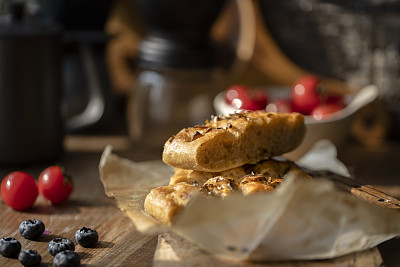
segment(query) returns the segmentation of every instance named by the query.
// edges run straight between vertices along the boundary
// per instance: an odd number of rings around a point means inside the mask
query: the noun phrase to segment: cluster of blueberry
[[[75,246],[73,242],[66,238],[55,238],[48,243],[47,251],[53,256],[53,266],[80,266],[80,258],[78,254],[74,252],[75,250]],[[35,250],[25,250],[21,251],[21,245],[19,241],[13,237],[5,237],[0,240],[0,254],[6,257],[13,258],[18,258],[22,265],[27,266],[39,266],[41,262],[41,255]],[[22,222],[19,227],[19,232],[23,238],[34,240],[43,234],[45,230],[45,226],[42,221],[35,219],[31,219]],[[89,247],[93,247],[98,241],[98,232],[89,228],[84,227],[75,232],[74,238],[76,243],[81,246],[86,248]]]

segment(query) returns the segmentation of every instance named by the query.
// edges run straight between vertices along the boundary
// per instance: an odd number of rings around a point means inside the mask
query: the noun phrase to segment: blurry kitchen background
[[[360,87],[373,83],[378,85],[381,97],[379,101],[363,109],[359,114],[360,120],[352,129],[353,139],[366,145],[380,144],[388,138],[398,138],[400,119],[400,1],[380,0],[256,0],[220,0],[198,1],[174,0],[0,0],[1,22],[12,20],[16,23],[39,21],[61,26],[62,111],[64,117],[77,117],[66,126],[67,134],[84,135],[129,135],[133,141],[146,140],[158,145],[157,137],[150,134],[164,132],[161,141],[183,127],[203,121],[212,113],[212,98],[232,84],[240,83],[261,88],[270,85],[290,85],[298,78],[309,72],[322,77],[328,87],[337,92],[354,92]],[[23,11],[18,11],[21,3],[25,3]]]

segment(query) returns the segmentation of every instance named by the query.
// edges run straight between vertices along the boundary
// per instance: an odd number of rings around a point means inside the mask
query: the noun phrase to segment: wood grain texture
[[[79,151],[67,151],[58,163],[62,164],[67,169],[74,179],[75,189],[69,201],[63,205],[55,207],[47,205],[43,199],[39,198],[32,209],[24,212],[14,211],[0,201],[0,237],[11,236],[16,237],[21,243],[23,249],[36,249],[42,256],[43,260],[41,266],[51,266],[52,257],[47,251],[47,243],[53,238],[61,236],[73,239],[74,232],[83,226],[92,227],[98,231],[100,237],[98,245],[94,248],[87,249],[77,246],[76,250],[82,258],[82,266],[153,266],[153,255],[157,251],[154,266],[180,266],[166,259],[160,258],[160,253],[166,249],[161,246],[156,235],[144,235],[136,231],[130,220],[117,208],[113,199],[105,196],[103,187],[99,179],[98,166],[101,154],[101,147],[95,152],[91,147],[89,152],[85,152],[85,142],[81,142],[81,138],[77,138],[73,147],[80,147]],[[400,186],[398,173],[400,142],[395,142],[377,149],[368,150],[357,144],[353,144],[340,151],[340,159],[348,166],[353,177],[365,184],[370,184],[384,193],[400,198]],[[383,265],[387,267],[400,267],[400,238],[395,238],[378,246],[379,250],[375,249],[347,256],[349,265],[336,265],[339,266],[379,266],[383,259]],[[18,232],[19,224],[25,219],[37,218],[44,222],[47,230],[51,231],[50,235],[43,236],[37,241],[30,241],[22,238]],[[175,246],[185,249],[184,259],[189,260],[185,266],[201,266],[219,263],[199,249],[191,247],[186,247],[178,242],[171,243],[169,247],[182,256]],[[136,147],[127,149],[115,151],[122,156],[136,161],[160,158],[160,151],[153,152]],[[10,168],[0,167],[0,178],[4,177],[8,173],[17,169],[27,171],[36,177],[48,164],[39,164],[31,166],[15,166]],[[10,259],[0,256],[0,266],[21,266],[17,259]],[[333,266],[330,261],[307,262],[315,266]],[[305,262],[281,263],[274,266],[304,266]],[[258,266],[253,263],[236,262],[226,266]]]
[[[117,207],[114,200],[105,196],[103,187],[99,179],[98,167],[101,152],[67,152],[59,162],[68,170],[74,181],[74,191],[69,200],[61,206],[49,206],[42,197],[38,198],[35,204],[29,211],[15,211],[0,202],[0,238],[8,236],[14,237],[21,242],[22,249],[36,249],[42,256],[42,266],[51,266],[53,258],[47,251],[47,245],[50,240],[57,237],[65,237],[74,241],[74,232],[84,226],[94,229],[99,232],[99,243],[93,248],[86,248],[76,245],[76,251],[81,258],[81,266],[151,266],[153,255],[157,242],[157,235],[145,235],[138,232],[129,218],[124,215]],[[18,229],[20,223],[25,220],[33,218],[42,220],[50,234],[44,235],[35,241],[27,240],[20,236]],[[25,167],[18,167],[18,169],[26,171],[36,177],[46,165],[45,164]],[[0,256],[0,266],[22,266],[17,259],[11,259]],[[0,168],[1,177],[16,169],[12,168]]]
[[[33,249],[38,251],[42,258],[42,266],[48,266],[52,264],[53,257],[47,252],[47,245],[50,240],[57,237],[64,237],[74,241],[74,232],[84,226],[94,229],[99,232],[99,243],[93,248],[84,248],[76,244],[75,250],[81,258],[81,262],[83,266],[150,266],[157,241],[157,235],[145,235],[137,232],[134,227],[133,223],[112,203],[102,206],[83,206],[79,203],[72,201],[61,207],[39,206],[28,212],[20,212],[14,211],[7,207],[2,203],[0,206],[1,215],[0,219],[1,231],[1,236],[10,236],[14,237],[21,242],[22,249]],[[20,236],[18,229],[20,222],[31,218],[36,218],[42,220],[50,234],[41,236],[38,240],[27,240]],[[0,266],[21,266],[18,260],[0,257]]]
[[[180,266],[213,267],[221,266],[232,267],[243,267],[247,266],[256,267],[318,267],[348,267],[381,266],[383,262],[377,247],[369,250],[351,254],[336,258],[327,260],[307,261],[275,262],[260,263],[254,262],[229,260],[217,258],[202,250],[174,234],[170,233],[166,233],[159,236],[158,245],[155,254],[153,267],[176,267]]]

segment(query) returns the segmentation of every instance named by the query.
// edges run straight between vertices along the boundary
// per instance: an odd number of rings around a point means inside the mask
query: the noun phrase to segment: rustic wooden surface
[[[220,266],[229,267],[309,267],[353,267],[376,266],[382,266],[383,262],[382,258],[377,248],[350,254],[344,256],[326,260],[304,261],[294,261],[272,262],[265,263],[255,262],[238,261],[222,259],[217,258],[203,251],[176,235],[170,233],[166,233],[159,236],[159,240],[153,261],[154,262],[153,267],[175,267],[192,266],[194,265],[198,267],[216,267]]]
[[[23,249],[35,249],[42,255],[42,266],[50,266],[52,262],[52,257],[47,251],[47,243],[54,237],[65,237],[73,239],[74,232],[84,226],[96,229],[99,233],[100,240],[97,246],[89,249],[76,246],[76,250],[81,257],[82,266],[179,266],[169,261],[160,261],[159,254],[165,251],[165,247],[157,247],[158,236],[138,233],[131,222],[115,205],[114,200],[105,196],[104,191],[99,179],[98,164],[104,144],[111,143],[115,148],[115,153],[136,161],[160,158],[159,151],[150,151],[135,147],[128,147],[125,138],[108,138],[72,137],[67,140],[67,151],[59,161],[72,174],[75,184],[75,189],[68,202],[61,206],[49,206],[43,199],[39,197],[33,208],[27,211],[21,212],[14,211],[0,201],[0,237],[13,236],[21,242]],[[395,142],[373,149],[367,149],[356,144],[352,144],[343,149],[339,155],[340,159],[349,167],[350,171],[357,179],[397,198],[400,198],[400,180],[398,168],[400,161],[398,154],[400,147],[400,142]],[[386,267],[393,267],[400,266],[400,239],[395,238],[380,245],[377,249],[350,256],[350,264],[345,266],[380,266],[382,262]],[[18,226],[23,220],[34,218],[42,220],[50,234],[42,236],[38,241],[30,241],[21,237],[18,232]],[[49,163],[24,167],[20,166],[10,167],[0,167],[0,176],[3,177],[8,173],[15,170],[22,170],[27,171],[36,177]],[[199,260],[211,259],[195,248],[185,246],[195,255],[187,254],[185,264],[180,266],[203,266]],[[10,259],[0,256],[0,266],[21,266],[17,259]],[[304,263],[285,263],[285,265],[280,264],[265,264],[260,266],[310,266]],[[232,263],[231,266],[258,266],[250,263]],[[168,239],[175,245],[182,241],[174,239]],[[312,262],[311,266],[322,266]],[[152,260],[156,251],[156,259]]]

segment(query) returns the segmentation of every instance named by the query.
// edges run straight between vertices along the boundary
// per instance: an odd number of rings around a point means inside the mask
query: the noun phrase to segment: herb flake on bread
[[[276,113],[260,111],[235,113],[227,116],[214,116],[204,124],[183,129],[165,143],[163,154],[163,161],[169,165],[178,168],[208,172],[218,172],[223,171],[247,164],[252,164],[264,159],[282,155],[295,149],[302,141],[304,137],[306,129],[304,122],[304,115],[297,113]]]

